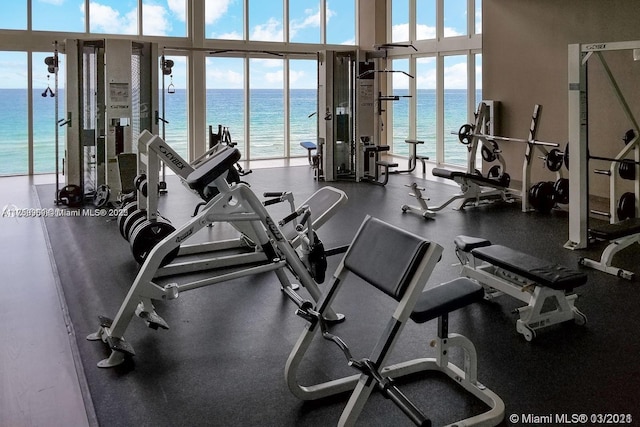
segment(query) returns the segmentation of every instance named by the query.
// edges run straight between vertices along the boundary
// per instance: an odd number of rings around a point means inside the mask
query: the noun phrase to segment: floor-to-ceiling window
[[[206,120],[207,126],[211,126],[214,133],[218,133],[218,126],[227,127],[233,141],[242,153],[243,158],[247,158],[247,148],[245,144],[245,117],[244,58],[209,57],[206,61]]]
[[[205,121],[216,129],[218,124],[229,127],[234,142],[245,148],[245,158],[306,156],[306,151],[298,144],[303,140],[315,141],[317,134],[317,62],[315,53],[324,49],[336,49],[336,45],[356,45],[356,0],[206,0],[202,3],[183,0],[103,0],[54,1],[24,0],[4,3],[0,23],[0,33],[9,32],[9,37],[0,37],[0,51],[5,51],[3,59],[13,55],[22,56],[21,66],[5,65],[7,73],[23,79],[14,92],[25,91],[26,109],[33,102],[33,121],[25,113],[23,138],[9,138],[20,148],[17,156],[10,161],[11,169],[0,173],[49,172],[56,161],[50,150],[55,126],[50,118],[52,100],[58,100],[60,107],[60,117],[65,116],[62,83],[55,98],[40,96],[47,83],[40,64],[55,40],[62,45],[70,33],[79,33],[78,38],[108,38],[112,35],[130,38],[134,41],[158,43],[160,55],[167,47],[171,52],[184,51],[186,56],[170,56],[175,64],[171,74],[159,76],[164,80],[165,89],[159,107],[168,122],[163,129],[167,140],[183,155],[187,155],[187,142],[191,139],[189,122],[194,120],[193,114],[206,114]],[[206,111],[188,111],[196,106],[189,101],[189,85],[206,74]],[[205,73],[190,71],[186,58],[199,49],[208,53]],[[17,114],[22,105],[14,103],[11,114]],[[11,79],[5,78],[0,84],[5,90]],[[193,34],[205,36],[202,40],[192,40]],[[66,128],[60,130],[62,148]],[[52,122],[50,127],[39,126],[46,122]],[[33,96],[26,94],[31,84]],[[29,59],[30,51],[38,52]],[[38,31],[31,40],[31,31]],[[25,40],[25,46],[20,46],[20,40]],[[17,131],[23,125],[18,121]],[[219,41],[226,43],[220,48]]]
[[[159,114],[163,120],[159,120],[159,129],[166,142],[184,158],[188,159],[188,100],[186,86],[187,88],[187,58],[183,56],[164,56],[165,64],[161,69],[159,84],[160,88],[159,99]],[[166,68],[166,73],[161,72]]]
[[[432,56],[430,57],[420,57],[416,58],[416,128],[416,139],[424,141],[424,143],[417,147],[420,154],[428,156],[435,161],[436,151],[436,119],[437,115],[436,80],[436,58]]]
[[[461,125],[469,122],[468,111],[468,102],[467,61],[467,55],[452,55],[444,57],[444,80],[443,84],[444,96],[444,108],[443,112],[444,130],[444,162],[449,164],[460,165],[465,165],[467,161],[467,148],[459,142],[457,135],[451,133],[458,130]]]
[[[53,56],[51,52],[39,52],[32,55],[33,66],[32,81],[33,129],[33,173],[51,173],[55,171],[56,131],[58,140],[58,168],[62,171],[62,163],[64,156],[64,150],[66,134],[66,126],[59,126],[58,120],[63,120],[65,112],[65,94],[64,87],[66,75],[64,57],[59,54],[58,81],[58,86],[56,90],[56,74],[52,73],[45,61]],[[58,110],[58,116],[57,121],[55,116],[56,106]]]
[[[29,149],[28,142],[29,134],[28,111],[29,93],[27,87],[27,67],[28,55],[24,52],[0,52],[0,111],[2,115],[0,122],[0,174],[4,175],[11,174],[27,174],[29,166]]]
[[[409,59],[397,59],[392,61],[391,74],[393,92],[382,99],[390,99],[382,103],[382,108],[392,112],[392,132],[394,152],[403,155],[408,155],[408,146],[404,141],[410,137],[410,94],[409,87],[410,81],[413,77],[409,74]]]
[[[250,117],[249,136],[250,153],[252,158],[266,158],[285,157],[284,149],[285,145],[284,136],[285,117],[284,102],[284,85],[283,74],[284,60],[277,58],[254,58],[249,61],[250,74],[249,79],[250,94],[249,99],[249,113]]]
[[[404,132],[426,142],[418,147],[419,153],[439,162],[462,166],[467,163],[466,149],[453,134],[463,124],[472,122],[475,105],[481,100],[482,86],[481,31],[482,5],[481,0],[428,0],[413,2],[406,0],[392,0],[388,7],[388,41],[398,44],[411,44],[416,52],[410,54],[406,68],[415,70],[415,108],[415,123],[409,119],[409,129],[404,131],[403,126],[407,122],[398,102],[394,103],[392,116],[387,115],[387,140],[394,154],[406,155],[408,150],[398,132]],[[406,58],[406,52],[396,53],[393,48],[387,52],[391,61],[387,61],[387,67],[392,63],[394,72]],[[391,82],[393,94],[400,94],[405,83],[395,77]]]
[[[290,145],[289,156],[299,156],[307,154],[307,150],[300,146],[300,142],[307,141],[316,142],[317,132],[317,111],[318,94],[317,87],[318,83],[317,78],[317,62],[315,59],[311,60],[301,60],[293,59],[289,61],[289,112],[290,121],[289,137]]]

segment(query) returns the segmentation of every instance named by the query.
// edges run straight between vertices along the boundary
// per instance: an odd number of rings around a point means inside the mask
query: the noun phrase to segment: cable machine
[[[400,72],[414,78],[406,72],[389,70],[382,67],[386,62],[388,48],[399,47],[395,45],[383,45],[372,51],[324,51],[320,53],[318,64],[319,87],[318,104],[318,178],[327,181],[334,181],[340,179],[369,182],[380,185],[386,185],[391,168],[398,164],[380,160],[380,154],[389,151],[390,147],[384,143],[383,130],[384,113],[383,102],[399,100],[399,96],[383,95],[384,80],[380,76],[387,73]]]
[[[66,185],[79,186],[85,199],[103,202],[120,196],[124,187],[129,185],[128,173],[124,173],[128,168],[120,164],[125,158],[122,154],[135,152],[137,137],[144,128],[157,135],[158,125],[151,111],[158,111],[158,48],[155,44],[116,39],[86,40],[67,39],[65,43],[67,62],[67,87],[68,94],[66,99],[67,117],[65,124],[68,125],[65,156],[66,162]]]

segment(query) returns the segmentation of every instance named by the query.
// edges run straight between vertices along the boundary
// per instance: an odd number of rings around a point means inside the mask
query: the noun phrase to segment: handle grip
[[[287,193],[283,192],[266,192],[262,194],[264,195],[262,196],[267,197],[281,197]]]
[[[421,410],[414,405],[397,387],[391,384],[389,384],[383,387],[383,394],[391,400],[402,410],[404,414],[408,416],[415,425],[429,427],[431,426],[431,421],[423,414]]]

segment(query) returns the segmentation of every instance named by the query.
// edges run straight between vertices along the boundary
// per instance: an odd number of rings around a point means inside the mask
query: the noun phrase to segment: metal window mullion
[[[285,158],[289,158],[291,156],[290,149],[291,137],[290,130],[291,132],[290,125],[290,78],[289,74],[290,70],[290,60],[288,57],[283,60],[284,61],[283,68],[283,92],[284,114],[284,147],[283,154]]]
[[[444,86],[444,56],[439,53],[436,57],[436,162],[440,164],[444,163]]]
[[[287,0],[283,0],[283,39],[282,41],[286,43],[290,42],[289,13],[289,1]]]
[[[417,129],[417,78],[409,78],[409,94],[412,98],[409,98],[409,139],[417,139]],[[409,68],[408,72],[413,76],[417,76],[417,60],[415,56],[411,55],[408,59],[409,59]]]
[[[474,123],[474,119],[475,105],[478,102],[475,98],[476,93],[475,64],[475,57],[470,50],[467,54],[467,94],[468,92],[467,101],[467,123]]]
[[[417,0],[409,0],[409,42],[412,43],[416,40],[417,36],[417,10],[416,12],[417,4]],[[414,75],[416,74],[411,74]]]
[[[320,43],[322,44],[326,44],[326,23],[327,25],[326,18],[326,0],[320,0],[320,11],[319,9],[320,17],[320,32],[321,30],[320,39]],[[357,23],[357,19],[356,17],[356,21]]]
[[[28,164],[28,174],[31,175],[34,173],[34,151],[33,128],[34,121],[33,120],[33,53],[30,49],[27,53],[27,118],[28,134],[27,138]]]
[[[250,60],[247,54],[244,57],[244,120],[245,154],[246,160],[251,160],[250,128],[250,83],[249,79],[250,71]]]

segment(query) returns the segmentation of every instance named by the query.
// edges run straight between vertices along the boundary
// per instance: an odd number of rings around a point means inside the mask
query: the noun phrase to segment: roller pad
[[[476,248],[490,246],[491,242],[488,240],[483,238],[479,238],[461,235],[459,235],[453,240],[457,248],[465,252],[469,252]]]
[[[189,175],[186,180],[189,187],[199,192],[232,167],[241,157],[239,150],[235,148],[228,148],[223,151],[218,153],[210,158],[191,173]]]
[[[534,257],[530,255],[499,245],[493,245],[485,247],[477,248],[471,251],[472,255],[477,258],[526,278],[542,286],[549,287],[556,290],[570,290],[587,282],[587,277],[584,273]]]
[[[427,290],[422,293],[411,314],[410,318],[417,323],[423,323],[451,312],[475,302],[483,299],[484,295],[483,287],[477,283],[465,278],[461,277],[434,287]]]

